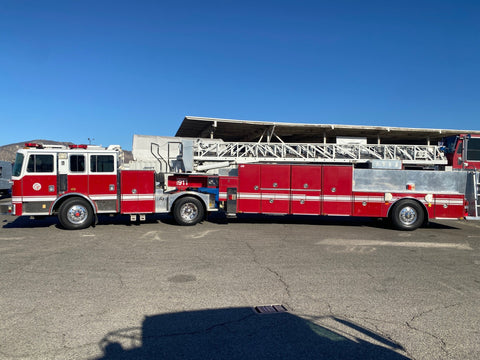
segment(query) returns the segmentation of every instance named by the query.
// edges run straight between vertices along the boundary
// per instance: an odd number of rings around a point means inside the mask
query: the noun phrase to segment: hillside
[[[73,144],[70,142],[61,142],[49,140],[44,140],[37,139],[35,140],[29,140],[17,143],[0,146],[0,160],[5,161],[14,162],[15,160],[16,153],[19,149],[24,147],[25,143],[38,143],[54,145],[66,145]],[[130,151],[124,151],[125,157],[125,161],[127,163],[133,159],[132,152]]]

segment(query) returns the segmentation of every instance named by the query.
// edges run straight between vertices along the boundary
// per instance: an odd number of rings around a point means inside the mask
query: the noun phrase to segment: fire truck
[[[212,137],[168,137],[135,135],[133,141],[134,161],[127,163],[123,160],[123,152],[119,146],[104,147],[89,145],[54,146],[28,142],[17,154],[12,177],[12,214],[18,216],[57,216],[61,225],[67,229],[81,229],[91,226],[99,214],[129,214],[132,221],[145,220],[147,214],[170,213],[179,225],[194,225],[203,220],[209,212],[223,211],[227,218],[243,213],[285,215],[350,216],[388,218],[396,230],[415,230],[431,219],[479,219],[480,134],[459,134],[446,137],[441,145],[395,144],[369,144],[365,139],[350,137],[338,138],[335,143],[321,142],[285,142],[270,127],[255,142],[227,141]]]

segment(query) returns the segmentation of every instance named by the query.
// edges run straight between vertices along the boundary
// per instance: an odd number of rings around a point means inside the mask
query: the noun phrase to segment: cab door
[[[23,200],[23,215],[38,215],[49,214],[50,207],[57,197],[57,192],[56,157],[54,153],[29,153],[27,158],[26,171],[21,181]]]
[[[68,173],[67,186],[67,192],[85,194],[89,194],[88,184],[87,161],[86,154],[82,153],[69,153],[69,162],[68,169],[64,169]]]
[[[97,212],[102,213],[118,212],[118,201],[117,190],[118,186],[117,165],[117,161],[116,154],[111,153],[107,154],[97,153],[89,153],[88,190],[90,198],[94,201],[97,206]]]

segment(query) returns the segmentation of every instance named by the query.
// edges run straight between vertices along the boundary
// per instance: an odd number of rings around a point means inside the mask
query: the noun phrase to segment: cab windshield
[[[452,136],[450,137],[446,137],[448,138],[444,139],[444,143],[445,153],[449,154],[455,152],[456,142],[457,142],[457,138],[456,136]]]
[[[21,153],[17,153],[13,169],[13,176],[16,177],[20,176],[24,159],[24,155]]]

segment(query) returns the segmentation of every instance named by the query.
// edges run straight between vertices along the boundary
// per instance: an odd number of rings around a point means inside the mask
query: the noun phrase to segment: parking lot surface
[[[394,231],[383,221],[363,219],[243,216],[228,221],[220,215],[211,216],[209,220],[192,227],[179,227],[167,216],[150,216],[145,223],[130,223],[128,217],[100,217],[96,226],[81,231],[67,231],[60,228],[55,217],[38,220],[0,215],[0,359],[287,359],[477,359],[479,354],[480,292],[480,222],[440,221],[413,232]]]

